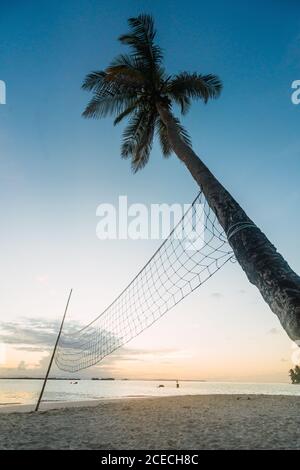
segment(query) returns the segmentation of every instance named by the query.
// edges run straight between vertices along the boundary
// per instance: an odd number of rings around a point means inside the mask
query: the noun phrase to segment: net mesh
[[[184,298],[206,281],[227,262],[233,258],[233,253],[228,243],[227,238],[219,224],[214,213],[208,205],[201,191],[194,201],[170,234],[138,274],[116,299],[99,315],[90,323],[81,329],[68,334],[63,332],[60,339],[55,358],[56,365],[63,371],[75,372],[94,365],[149,327]]]

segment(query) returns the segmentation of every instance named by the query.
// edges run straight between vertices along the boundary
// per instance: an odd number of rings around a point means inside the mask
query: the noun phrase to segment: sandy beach
[[[7,449],[175,449],[300,449],[300,398],[290,396],[234,395],[188,396],[156,398],[139,398],[93,402],[94,406],[80,405],[44,411],[21,413],[17,412],[5,413],[3,407],[0,416],[0,449]],[[52,405],[56,407],[66,405],[60,404]]]

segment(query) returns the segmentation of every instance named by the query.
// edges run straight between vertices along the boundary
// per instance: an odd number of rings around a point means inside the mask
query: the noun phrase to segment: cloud
[[[27,365],[25,361],[22,360],[22,362],[21,360],[17,368],[20,371],[25,371],[27,369]]]
[[[98,369],[110,369],[111,371],[115,371],[119,370],[121,364],[135,362],[146,363],[144,362],[166,363],[170,361],[170,359],[175,359],[177,358],[190,356],[189,352],[169,348],[152,350],[146,349],[132,349],[128,347],[121,347],[112,354],[105,357],[104,361],[97,364],[94,367]]]
[[[60,325],[60,321],[36,317],[34,318],[22,318],[15,322],[0,322],[0,342],[11,346],[20,353],[41,353],[40,360],[33,364],[31,358],[29,363],[22,359],[17,366],[9,368],[4,366],[0,370],[0,376],[32,376],[34,377],[43,375],[49,363],[49,358],[56,340]],[[190,352],[181,350],[168,348],[151,350],[149,349],[137,349],[126,347],[121,347],[112,354],[108,355],[102,362],[84,371],[77,372],[82,378],[90,377],[101,370],[105,371],[105,375],[117,374],[121,368],[121,364],[133,362],[147,363],[152,362],[164,364],[183,358],[190,357]],[[77,331],[82,325],[76,322],[67,324],[67,331],[72,332]],[[64,376],[69,375],[65,372],[61,371],[54,367],[54,372],[56,376]]]
[[[114,354],[115,357],[122,357],[124,360],[124,352],[131,356],[146,356],[144,355],[158,356],[162,354],[173,354],[173,353],[178,351],[179,350],[173,348],[157,349],[154,350],[146,349],[120,348],[118,353]]]
[[[45,375],[46,368],[48,367],[49,363],[50,353],[41,358],[38,362],[34,363],[29,363],[22,359],[15,367],[8,367],[6,366],[0,367],[0,377],[35,377],[33,378],[42,377]],[[55,372],[55,376],[60,376],[63,374],[56,374]]]
[[[279,331],[277,328],[271,328],[267,333],[267,334],[276,335],[280,332]]]
[[[15,349],[19,351],[32,352],[45,352],[46,350],[46,348],[41,346],[42,347],[37,347],[28,345],[28,346],[23,345],[21,346],[14,346]]]
[[[0,322],[0,342],[13,346],[16,350],[30,352],[51,352],[56,340],[60,325],[60,321],[41,318],[33,318],[21,319],[17,322]],[[121,347],[111,356],[116,360],[120,360],[124,361],[133,360],[141,360],[145,357],[161,356],[171,355],[179,351],[176,349],[158,349],[154,350],[144,349],[133,349]],[[77,331],[81,324],[74,322],[68,324],[67,333]]]
[[[27,351],[36,351],[43,352],[48,351],[53,348],[60,326],[60,321],[54,320],[36,317],[37,318],[22,318],[17,322],[0,322],[0,342],[11,345],[16,347],[16,349]],[[68,332],[76,330],[79,326],[74,322],[68,324]]]
[[[36,282],[39,284],[43,285],[47,285],[49,280],[48,276],[46,275],[38,275],[36,278]]]
[[[223,296],[223,294],[219,292],[213,292],[215,293],[211,293],[211,297],[217,300],[221,299]]]

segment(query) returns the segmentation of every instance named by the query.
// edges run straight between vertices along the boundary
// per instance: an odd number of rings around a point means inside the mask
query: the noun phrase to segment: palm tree
[[[163,56],[161,48],[155,43],[155,31],[153,18],[149,15],[143,14],[128,20],[130,32],[119,37],[120,42],[130,48],[130,54],[120,55],[103,71],[96,71],[87,75],[82,86],[84,90],[92,91],[93,96],[82,115],[87,118],[103,118],[109,115],[115,115],[114,125],[126,118],[130,119],[124,132],[121,153],[122,158],[130,158],[133,171],[137,172],[148,163],[154,137],[158,136],[164,157],[168,157],[173,151],[185,165],[203,192],[209,205],[216,215],[227,236],[236,258],[252,284],[256,285],[264,299],[279,319],[284,329],[293,340],[300,338],[300,277],[294,272],[272,244],[207,167],[194,151],[188,134],[172,110],[172,104],[179,105],[182,115],[187,113],[193,99],[198,99],[204,102],[219,97],[222,89],[222,84],[219,78],[213,74],[204,75],[197,73],[182,72],[174,76],[168,75],[163,66]]]
[[[296,380],[295,373],[293,369],[290,369],[289,371],[289,375],[291,379],[292,384],[295,384]]]
[[[300,368],[297,364],[294,369],[290,369],[289,371],[290,379],[291,377],[292,384],[300,384]]]

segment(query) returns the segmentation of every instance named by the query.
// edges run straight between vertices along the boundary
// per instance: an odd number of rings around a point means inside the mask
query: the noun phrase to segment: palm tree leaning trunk
[[[129,122],[123,133],[123,142],[121,152],[122,158],[130,158],[133,171],[141,170],[148,162],[155,132],[159,139],[163,155],[167,158],[173,151],[185,165],[203,192],[209,205],[216,215],[227,236],[236,258],[252,284],[256,286],[271,309],[278,317],[284,329],[293,340],[300,339],[300,278],[292,269],[267,238],[194,152],[188,134],[179,121],[172,113],[173,103],[180,106],[182,115],[188,112],[192,99],[199,99],[206,102],[219,96],[223,86],[217,75],[182,72],[174,76],[167,74],[163,66],[163,54],[161,49],[154,41],[156,33],[153,18],[149,15],[141,15],[128,20],[130,32],[119,37],[121,43],[131,48],[131,53],[119,56],[103,71],[98,71],[88,74],[83,84],[83,88],[94,93],[83,114],[86,118],[101,118],[111,114],[116,116],[115,125],[128,117]]]
[[[225,231],[236,258],[246,274],[250,282],[256,286],[271,309],[278,317],[283,327],[292,340],[300,339],[300,277],[294,272],[265,235],[254,223],[236,201],[211,172],[185,141],[180,136],[177,123],[169,109],[162,103],[157,102],[157,108],[158,112],[167,129],[169,141],[176,155],[185,165],[203,192],[209,205],[215,213],[221,225]]]

